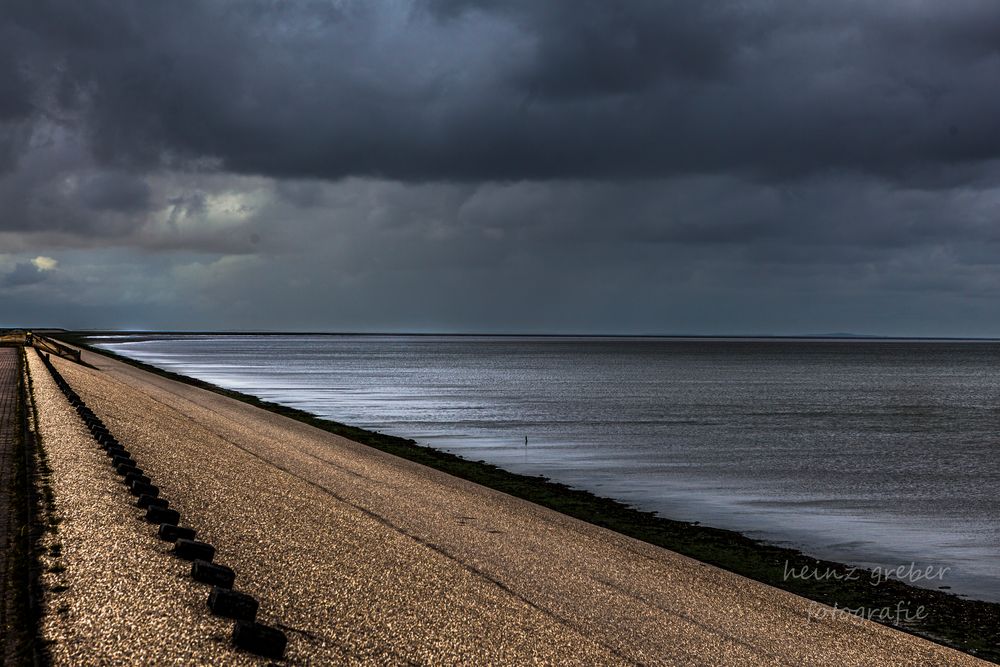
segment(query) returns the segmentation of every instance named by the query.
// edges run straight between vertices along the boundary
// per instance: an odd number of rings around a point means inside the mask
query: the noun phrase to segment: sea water
[[[1000,601],[1000,343],[939,341],[801,340],[280,335],[145,335],[93,339],[99,346],[156,366],[349,424],[407,437],[474,460],[486,460],[516,472],[539,474],[673,518],[727,528],[823,557],[864,566],[933,568],[942,575],[924,584],[980,599]]]

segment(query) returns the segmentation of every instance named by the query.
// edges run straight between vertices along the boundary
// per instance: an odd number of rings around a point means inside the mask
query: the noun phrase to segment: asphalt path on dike
[[[900,632],[852,617],[817,613],[816,603],[395,457],[255,407],[85,351],[95,370],[53,358],[60,373],[129,449],[183,520],[217,549],[216,561],[236,570],[236,587],[260,600],[259,621],[285,629],[288,639],[288,664],[399,664],[926,665],[970,665],[987,663]],[[231,623],[210,615],[206,606],[208,588],[190,579],[190,564],[173,557],[127,493],[36,355],[28,355],[59,521],[60,558],[46,575],[49,587],[43,631],[57,664],[261,664],[265,661],[229,647]]]
[[[0,663],[11,648],[6,641],[15,635],[7,630],[19,620],[11,617],[14,611],[10,585],[11,574],[7,569],[12,565],[7,557],[11,548],[11,542],[16,536],[12,533],[16,523],[13,496],[15,448],[18,444],[16,411],[17,391],[17,359],[19,349],[11,347],[0,347]]]

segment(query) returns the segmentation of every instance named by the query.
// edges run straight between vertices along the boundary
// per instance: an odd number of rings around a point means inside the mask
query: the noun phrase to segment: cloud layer
[[[207,162],[228,171],[280,177],[336,178],[359,176],[421,181],[660,177],[689,172],[738,172],[766,179],[839,169],[904,178],[947,178],[949,169],[993,160],[1000,151],[1000,97],[994,84],[1000,72],[995,26],[1000,24],[1000,8],[993,2],[919,3],[915,2],[677,3],[643,0],[622,4],[591,0],[485,2],[371,3],[78,3],[34,1],[15,3],[6,32],[18,55],[0,78],[6,102],[0,117],[19,118],[39,108],[56,117],[76,117],[86,124],[89,147],[105,163],[150,166]]]
[[[26,313],[71,313],[69,326],[113,325],[663,332],[783,332],[854,329],[886,333],[988,334],[1000,326],[988,305],[996,292],[1000,158],[1000,8],[994,2],[662,2],[429,0],[408,2],[202,2],[148,3],[11,0],[0,20],[0,205],[0,292],[19,299],[32,290],[53,299],[51,312],[19,301]],[[59,260],[58,271],[42,271],[29,260],[41,253]]]

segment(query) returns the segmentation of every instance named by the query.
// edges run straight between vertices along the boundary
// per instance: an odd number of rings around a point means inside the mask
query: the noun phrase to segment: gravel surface
[[[51,473],[50,482],[56,503],[57,533],[47,533],[42,542],[42,582],[45,592],[41,637],[53,643],[49,647],[54,665],[123,664],[256,664],[262,661],[233,653],[227,642],[231,624],[203,612],[206,592],[193,584],[188,576],[190,565],[168,555],[169,545],[156,539],[153,529],[140,520],[142,513],[84,426],[34,352],[27,353],[39,417],[39,430]]]
[[[987,663],[852,616],[809,620],[821,608],[815,603],[400,459],[266,411],[86,352],[85,356],[99,371],[54,359],[66,379],[123,442],[187,523],[218,550],[216,561],[236,570],[236,587],[260,599],[259,620],[286,629],[289,663],[793,665],[967,665]],[[189,565],[172,557],[151,526],[136,519],[140,512],[38,360],[29,355],[60,516],[61,561],[68,590],[52,596],[45,628],[59,662],[231,663],[253,659],[227,647],[230,624],[211,617],[204,606],[209,589],[188,579]]]

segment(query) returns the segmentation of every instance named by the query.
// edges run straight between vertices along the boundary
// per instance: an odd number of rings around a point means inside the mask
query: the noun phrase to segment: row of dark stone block
[[[192,562],[191,576],[196,581],[213,586],[206,603],[213,614],[235,620],[232,639],[235,646],[262,656],[277,659],[283,658],[287,640],[285,634],[279,629],[255,622],[259,604],[254,597],[233,589],[236,575],[231,568],[214,562],[215,550],[212,545],[196,540],[196,532],[193,528],[180,525],[180,515],[160,493],[159,489],[144,472],[129,452],[62,377],[47,355],[38,354],[59,387],[86,425],[97,444],[105,451],[112,465],[132,495],[136,497],[136,505],[146,510],[145,521],[158,525],[158,537],[162,540],[174,543],[173,555]]]

